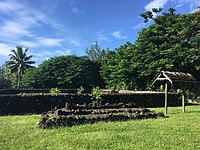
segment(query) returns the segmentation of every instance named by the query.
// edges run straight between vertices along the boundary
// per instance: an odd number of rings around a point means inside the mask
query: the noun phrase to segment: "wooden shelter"
[[[153,84],[158,81],[164,82],[165,84],[165,114],[167,114],[167,100],[168,84],[171,83],[169,84],[174,85],[176,83],[180,83],[182,84],[189,83],[191,84],[198,83],[196,79],[189,73],[177,72],[163,71],[154,79]],[[185,104],[184,95],[182,95],[182,109],[184,113],[185,111]]]
[[[153,82],[154,84],[157,81],[162,81],[167,82],[167,81],[173,85],[173,84],[178,82],[181,83],[198,83],[196,79],[189,73],[178,72],[162,71],[155,79]]]

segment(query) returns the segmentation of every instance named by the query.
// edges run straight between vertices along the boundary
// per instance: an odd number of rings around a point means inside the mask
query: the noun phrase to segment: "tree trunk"
[[[17,76],[17,88],[19,88],[20,87],[20,83],[21,77],[20,71],[18,71]]]

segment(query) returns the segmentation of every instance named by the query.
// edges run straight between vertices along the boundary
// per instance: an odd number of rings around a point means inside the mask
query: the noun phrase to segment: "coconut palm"
[[[24,73],[26,69],[35,67],[30,65],[35,63],[35,61],[31,61],[32,55],[28,56],[27,57],[27,53],[28,49],[23,50],[23,48],[19,46],[16,46],[16,50],[14,49],[11,50],[11,54],[9,54],[10,59],[11,60],[6,62],[8,69],[9,67],[10,73],[16,73],[17,75],[17,87],[21,86],[20,85],[21,78],[23,73]]]

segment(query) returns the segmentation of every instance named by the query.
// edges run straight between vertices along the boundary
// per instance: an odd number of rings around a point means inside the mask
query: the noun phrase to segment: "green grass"
[[[39,119],[40,115],[11,116],[0,116],[0,150],[21,150],[32,150],[30,149],[43,150],[71,150],[105,149],[112,150],[118,149],[137,150],[141,149],[148,150],[165,150],[169,149],[174,150],[200,150],[200,105],[196,106],[186,106],[186,113],[181,113],[181,107],[170,107],[168,110],[169,114],[169,118],[159,119],[136,120],[121,122],[101,122],[94,124],[81,125],[68,128],[64,127],[56,129],[49,129],[45,130],[36,128],[36,123]],[[150,110],[164,111],[163,107]]]

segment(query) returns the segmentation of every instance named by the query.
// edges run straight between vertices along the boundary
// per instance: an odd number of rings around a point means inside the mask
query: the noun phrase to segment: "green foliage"
[[[3,65],[1,66],[0,67],[0,89],[11,88],[12,84],[11,86],[11,81],[9,77],[8,75],[7,77],[6,71],[6,67],[7,66]]]
[[[101,99],[101,92],[99,87],[97,86],[98,87],[93,87],[93,89],[91,91],[91,99],[93,103],[99,103]]]
[[[183,93],[184,95],[184,91],[181,89],[177,89],[176,93],[177,91],[177,93],[182,95]]]
[[[0,89],[11,88],[11,81],[3,76],[1,74],[0,76]]]
[[[164,85],[160,85],[159,91],[162,92],[166,91],[165,90],[165,89]],[[178,92],[178,94],[179,94],[179,93]]]
[[[151,19],[153,19],[153,13],[156,14],[154,13],[158,13],[162,11],[162,8],[158,8],[157,10],[157,8],[153,8],[152,11],[148,11],[144,13],[143,13],[139,16],[143,17],[145,23],[146,23]]]
[[[143,90],[149,88],[148,83],[152,81],[156,74],[160,73],[162,70],[175,71],[187,72],[193,74],[198,81],[200,81],[200,33],[199,35],[200,27],[200,13],[182,14],[176,14],[174,8],[170,8],[168,12],[157,16],[152,14],[156,12],[157,13],[161,11],[161,9],[155,10],[154,8],[152,12],[147,12],[141,16],[143,16],[145,22],[150,19],[154,21],[155,23],[144,29],[140,32],[135,44],[129,42],[121,46],[112,52],[108,52],[105,56],[103,60],[103,64],[101,68],[101,74],[105,81],[108,87],[118,86],[120,89]]]
[[[49,92],[53,95],[56,95],[61,93],[61,92],[57,87],[55,88],[51,88]]]
[[[152,82],[148,82],[146,88],[147,91],[152,91],[153,89],[153,87]]]
[[[133,59],[135,59],[134,55],[135,55],[136,48],[134,44],[132,44],[129,42],[125,43],[127,44],[122,45],[115,51],[109,51],[103,60],[103,64],[101,68],[101,74],[109,88],[116,87],[119,89],[135,89],[136,87],[136,85],[135,80],[138,74],[137,74],[136,70],[135,70],[138,66],[137,62]]]
[[[85,89],[83,86],[80,86],[77,90],[77,94],[79,95],[83,93]]]
[[[111,89],[111,93],[119,93],[120,88],[118,86],[115,86],[108,88]]]
[[[199,65],[196,60],[200,58],[199,57],[197,46],[192,45],[192,39],[196,39],[197,34],[200,29],[200,21],[196,21],[200,19],[200,14],[195,13],[186,15],[176,14],[174,9],[169,9],[169,13],[165,13],[153,19],[155,23],[147,28],[142,30],[139,34],[138,38],[136,42],[138,49],[139,55],[137,56],[141,58],[141,65],[144,67],[139,72],[143,78],[149,80],[153,78],[154,74],[159,72],[162,70],[170,70],[177,71],[188,72],[194,75],[199,74],[199,71],[195,68]],[[199,44],[194,44],[197,45]]]
[[[102,78],[100,76],[99,72],[100,68],[100,64],[94,62],[90,60],[86,57],[81,57],[70,55],[72,56],[62,56],[51,58],[50,59],[45,61],[36,68],[36,70],[30,70],[25,74],[24,75],[22,79],[23,85],[24,87],[43,88],[50,88],[54,87],[65,88],[77,88],[81,86],[81,85],[88,88],[95,86],[97,86],[104,87],[104,83]],[[29,84],[28,81],[32,81]]]
[[[102,50],[99,45],[97,41],[95,43],[91,45],[91,47],[86,49],[86,54],[87,54],[89,59],[95,62],[101,63],[102,60],[106,53],[106,51],[104,49]]]
[[[42,79],[41,78],[39,70],[36,68],[30,68],[32,69],[27,69],[26,73],[22,75],[21,86],[21,87],[26,88],[39,88],[43,87],[40,85],[44,82],[40,80]]]

